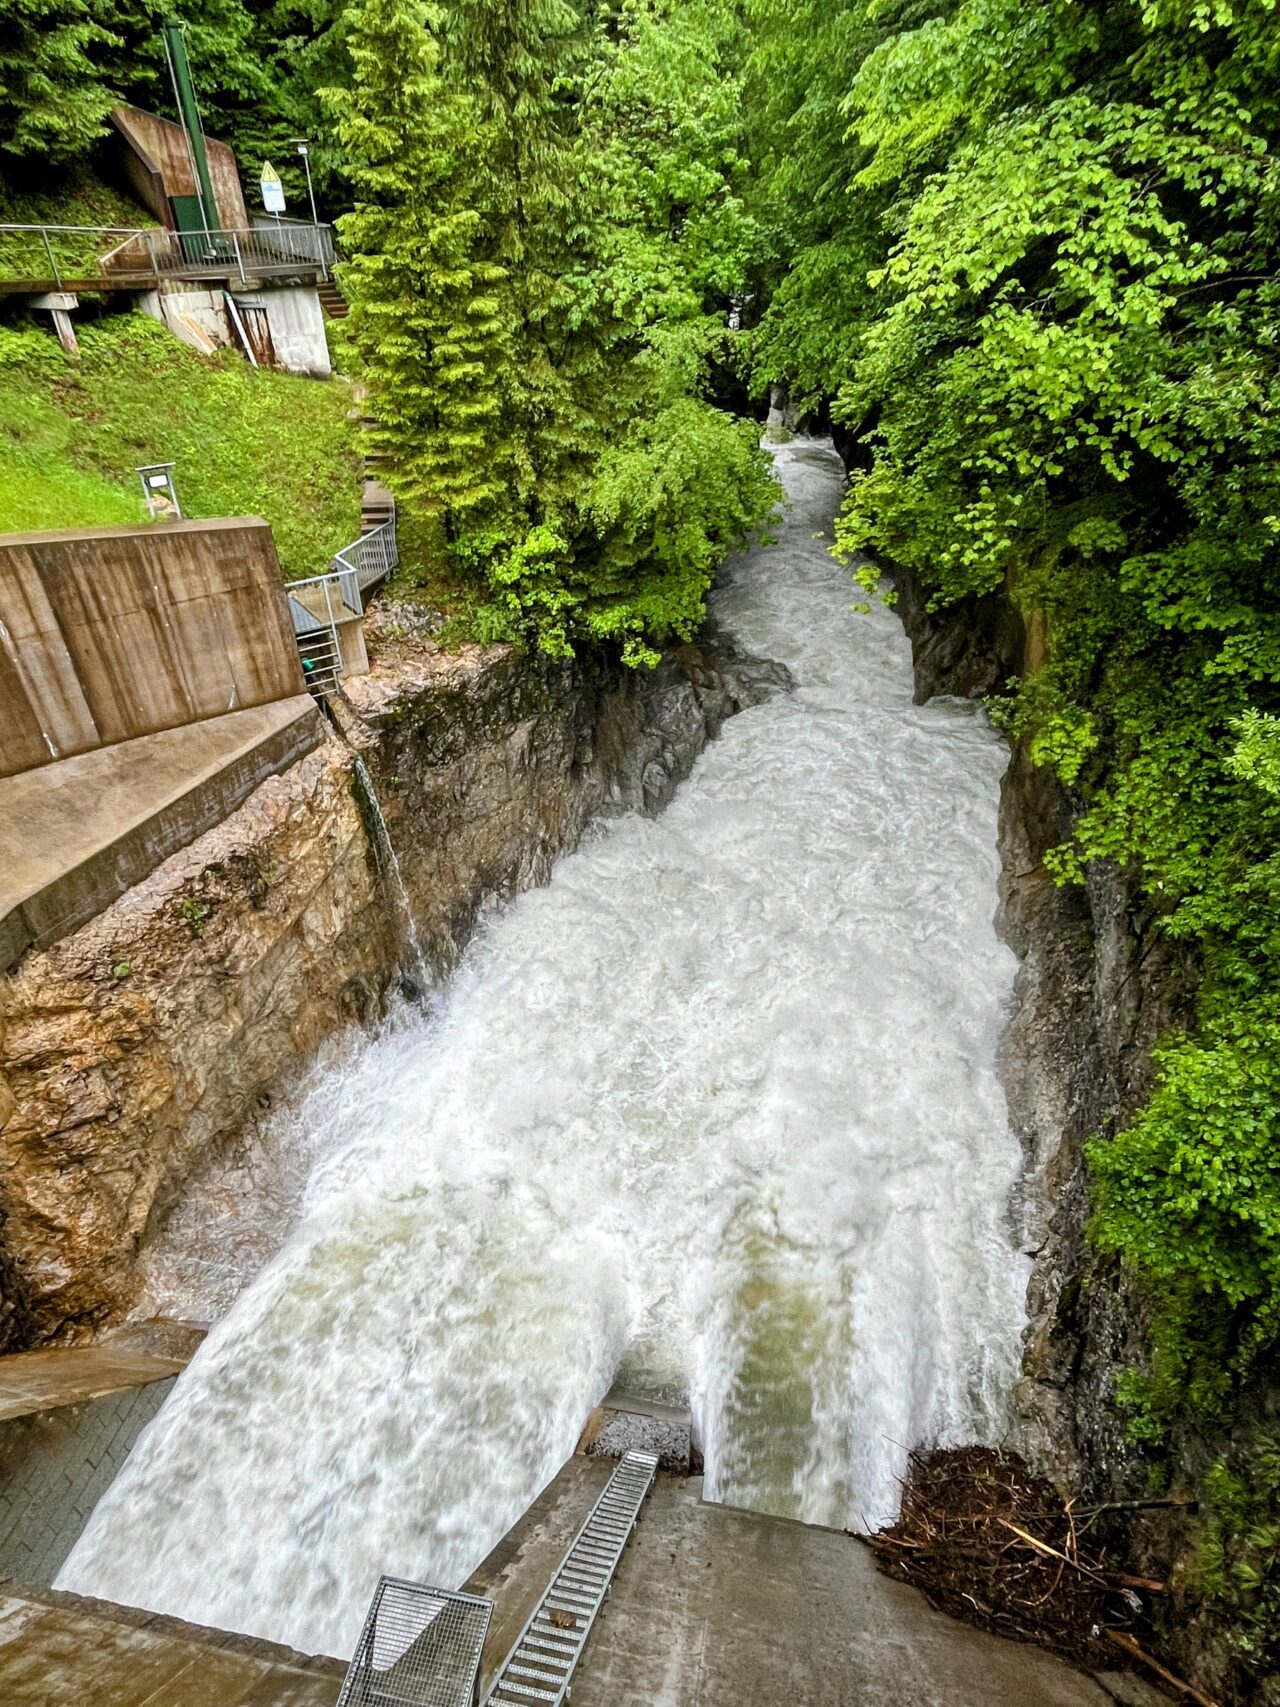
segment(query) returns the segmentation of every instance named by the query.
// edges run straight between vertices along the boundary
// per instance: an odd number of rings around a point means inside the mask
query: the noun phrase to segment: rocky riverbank
[[[1250,1487],[1275,1403],[1265,1392],[1248,1396],[1232,1426],[1212,1436],[1186,1429],[1154,1450],[1132,1442],[1113,1392],[1118,1374],[1145,1364],[1147,1303],[1129,1272],[1091,1247],[1085,1141],[1119,1131],[1149,1095],[1154,1044],[1189,1017],[1197,980],[1196,963],[1163,934],[1128,872],[1095,861],[1085,887],[1060,888],[1045,869],[1044,854],[1068,839],[1079,803],[1015,742],[1000,796],[1000,850],[1003,870],[998,928],[1021,959],[1012,1011],[1002,1046],[1002,1070],[1012,1122],[1028,1154],[1027,1176],[1017,1209],[1026,1248],[1033,1258],[1023,1362],[1009,1444],[1077,1506],[1119,1505],[1096,1524],[1118,1565],[1167,1586],[1146,1607],[1156,1639],[1169,1662],[1217,1700],[1237,1704],[1270,1698],[1240,1692],[1239,1643],[1254,1644],[1254,1633],[1238,1624],[1231,1595],[1207,1592],[1201,1561],[1227,1521],[1206,1496],[1205,1472],[1219,1460]],[[941,693],[983,698],[1039,662],[1046,640],[999,594],[931,614],[908,576],[895,575],[899,610],[912,642],[918,701]]]
[[[602,660],[557,665],[498,647],[447,654],[429,645],[384,647],[371,676],[353,682],[339,732],[281,776],[266,781],[232,817],[172,857],[99,916],[0,979],[0,1265],[3,1350],[92,1334],[127,1313],[138,1286],[138,1253],[198,1166],[276,1097],[337,1027],[376,1021],[401,963],[400,933],[352,780],[355,747],[365,759],[391,831],[426,953],[438,974],[454,962],[481,907],[541,881],[596,813],[635,805],[656,811],[727,716],[779,684],[779,674],[712,640],[673,651],[655,672],[630,673]]]

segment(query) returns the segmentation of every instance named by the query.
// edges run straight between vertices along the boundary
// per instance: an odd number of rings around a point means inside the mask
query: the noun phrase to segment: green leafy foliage
[[[329,95],[357,204],[340,225],[347,252],[348,344],[369,397],[372,442],[392,486],[431,527],[422,573],[429,581],[463,578],[474,587],[479,632],[565,654],[580,642],[615,642],[630,663],[652,663],[662,640],[693,633],[719,562],[744,534],[766,522],[777,495],[752,429],[716,408],[708,397],[714,365],[728,354],[727,300],[744,275],[754,238],[739,189],[746,170],[738,113],[733,9],[714,0],[679,8],[664,0],[629,0],[605,17],[562,0],[397,0],[388,7],[365,0],[348,14],[351,85]]]
[[[88,0],[14,0],[6,9],[4,28],[0,35],[0,157],[33,157],[55,165],[81,158],[103,131],[104,120],[115,99],[97,74],[95,59],[103,47],[113,44],[112,34],[95,17]]]
[[[1001,718],[1083,801],[1074,837],[1052,862],[1063,881],[1080,880],[1094,861],[1118,862],[1140,879],[1163,931],[1183,942],[1203,974],[1196,1022],[1161,1048],[1154,1095],[1125,1132],[1093,1143],[1094,1238],[1145,1277],[1156,1308],[1150,1368],[1125,1384],[1137,1433],[1159,1434],[1173,1418],[1218,1416],[1280,1338],[1280,738],[1280,34],[1273,0],[1126,0],[1104,7],[1008,0],[840,0],[796,14],[783,0],[751,0],[761,190],[752,210],[770,239],[757,264],[765,309],[750,338],[757,383],[786,378],[802,395],[827,397],[860,456],[838,532],[842,548],[886,554],[915,570],[937,605],[1004,586],[1048,634],[1048,659],[1012,691]]]
[[[1231,1607],[1233,1613],[1232,1646],[1246,1676],[1265,1679],[1258,1700],[1270,1704],[1280,1701],[1280,1496],[1280,1449],[1273,1437],[1264,1434],[1251,1438],[1233,1453],[1234,1463],[1219,1459],[1206,1475],[1196,1570],[1203,1591]]]
[[[259,515],[271,523],[285,573],[307,575],[322,572],[331,554],[358,533],[360,480],[347,387],[262,370],[254,373],[235,353],[211,361],[186,348],[162,327],[139,314],[84,323],[79,329],[80,361],[68,361],[47,329],[0,328],[0,532],[134,522],[145,518],[135,466],[172,459],[185,512],[192,516]]]

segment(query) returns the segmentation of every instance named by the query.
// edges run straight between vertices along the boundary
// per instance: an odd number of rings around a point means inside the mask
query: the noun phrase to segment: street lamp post
[[[309,161],[309,142],[305,139],[294,139],[296,149],[303,161],[306,179],[308,197],[313,225],[318,225],[318,220]]]

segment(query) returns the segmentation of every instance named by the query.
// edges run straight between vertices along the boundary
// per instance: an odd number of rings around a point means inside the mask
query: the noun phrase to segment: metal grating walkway
[[[378,1585],[336,1707],[473,1707],[480,1660],[492,1610],[491,1601],[432,1588],[419,1584],[383,1576]]]
[[[556,1707],[566,1699],[571,1679],[656,1472],[658,1460],[654,1454],[628,1450],[562,1560],[535,1611],[500,1668],[484,1703],[487,1707]]]

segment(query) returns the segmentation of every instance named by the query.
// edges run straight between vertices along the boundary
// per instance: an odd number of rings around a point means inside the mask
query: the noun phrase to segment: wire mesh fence
[[[476,1700],[480,1661],[493,1604],[482,1598],[437,1589],[386,1576],[380,1579],[336,1707],[472,1707]]]

